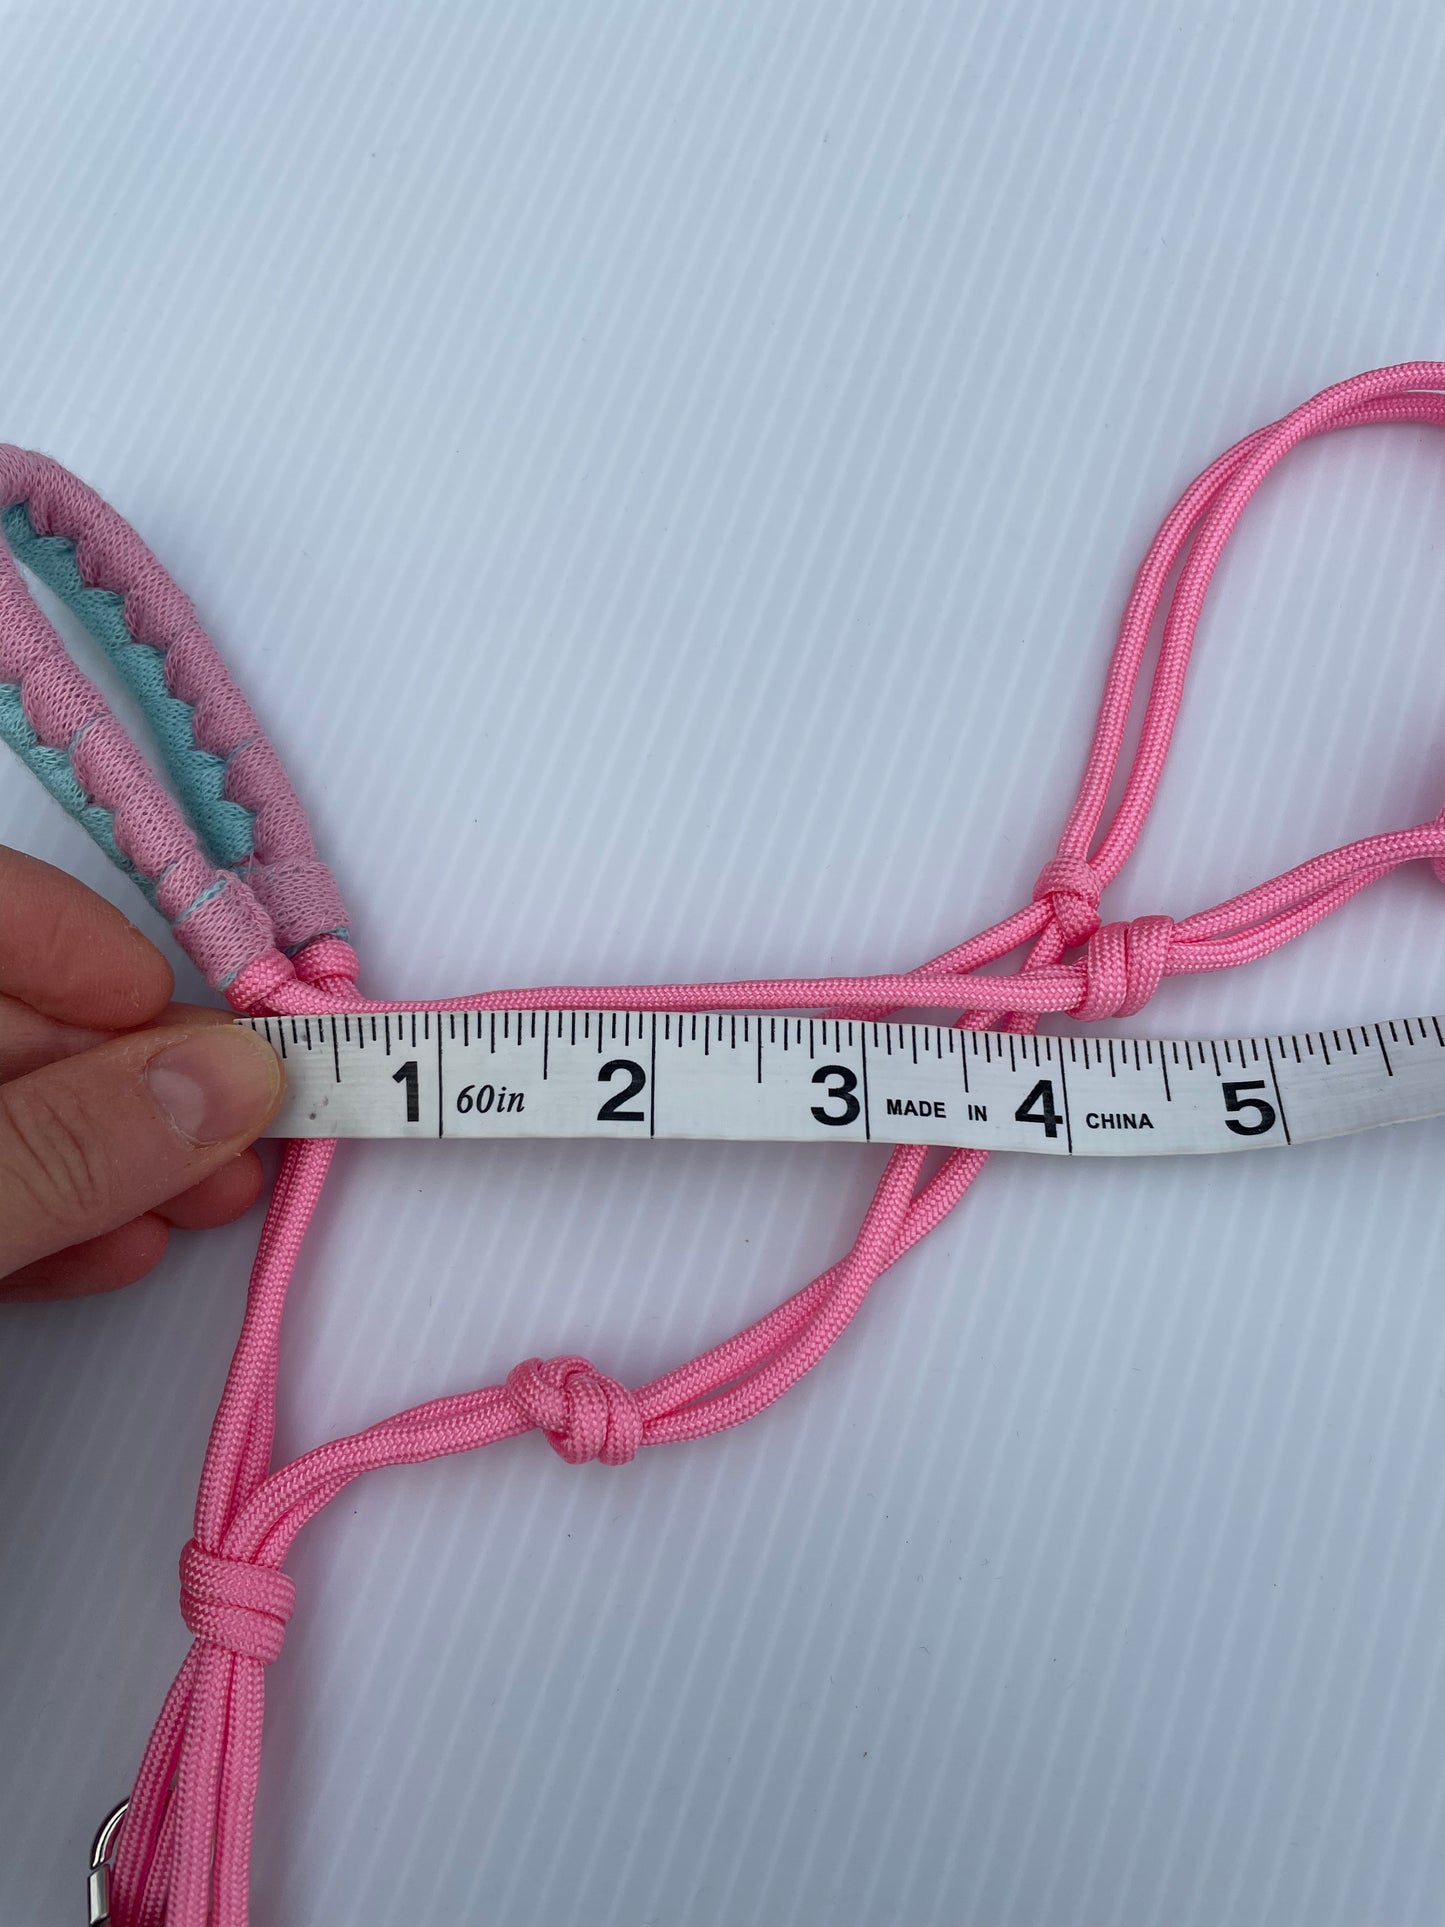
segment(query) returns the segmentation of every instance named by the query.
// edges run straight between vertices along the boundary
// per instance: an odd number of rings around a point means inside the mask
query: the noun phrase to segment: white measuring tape
[[[1439,1018],[1414,1018],[1290,1035],[1178,1041],[1016,1035],[932,1026],[802,1017],[596,1011],[441,1011],[372,1015],[242,1018],[275,1046],[287,1065],[287,1096],[269,1135],[299,1138],[662,1138],[814,1142],[847,1140],[1084,1155],[1204,1153],[1286,1145],[1445,1113],[1445,1031]]]

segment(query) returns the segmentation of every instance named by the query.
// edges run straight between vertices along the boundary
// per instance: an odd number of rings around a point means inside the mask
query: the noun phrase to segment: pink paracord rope
[[[286,1014],[436,1008],[824,1009],[857,1018],[900,1008],[960,1009],[959,1024],[1027,1032],[1046,1011],[1095,1019],[1139,1011],[1166,976],[1233,967],[1275,950],[1399,864],[1424,858],[1445,882],[1445,819],[1377,835],[1322,855],[1217,907],[1177,921],[1161,915],[1101,925],[1098,904],[1136,843],[1164,767],[1205,592],[1226,539],[1263,476],[1300,440],[1333,429],[1392,421],[1445,425],[1445,362],[1416,362],[1366,373],[1336,386],[1228,449],[1187,488],[1148,549],[1123,615],[1079,796],[1028,905],[912,973],[881,976],[676,985],[527,988],[424,1003],[360,998],[342,910],[284,775],[183,598],[127,525],[84,486],[42,458],[0,449],[0,506],[27,501],[36,530],[73,538],[83,580],[123,595],[138,645],[162,650],[169,684],[195,706],[197,744],[226,760],[228,792],[257,814],[255,855],[236,872],[207,860],[175,805],[38,612],[8,560],[0,571],[0,682],[13,675],[41,745],[70,745],[86,793],[115,813],[117,844],[167,910],[181,906],[178,934],[239,1012]],[[167,1698],[139,1769],[113,1867],[112,1910],[118,1927],[244,1927],[267,1663],[277,1657],[295,1599],[284,1561],[299,1530],[362,1472],[471,1450],[537,1429],[567,1462],[626,1463],[642,1447],[704,1436],[753,1418],[811,1369],[846,1328],[873,1282],[955,1206],[983,1166],[986,1153],[956,1150],[920,1189],[926,1146],[894,1150],[853,1245],[837,1263],[749,1329],[634,1391],[577,1357],[525,1361],[499,1385],[430,1401],[271,1470],[280,1324],[290,1275],[335,1149],[333,1141],[288,1144],[261,1237],[242,1328],[205,1459],[191,1540],[181,1557],[182,1614],[195,1639]],[[1177,566],[1137,747],[1117,809],[1100,830],[1152,624]],[[977,974],[1024,944],[1029,952],[1014,974]]]

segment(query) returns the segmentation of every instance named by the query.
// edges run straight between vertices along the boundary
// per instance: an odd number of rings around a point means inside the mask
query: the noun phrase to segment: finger
[[[113,1033],[64,1023],[44,1015],[13,998],[0,996],[0,1083],[91,1048],[105,1040]],[[234,1022],[232,1012],[214,1007],[171,1003],[148,1020],[148,1027]]]
[[[15,998],[0,996],[0,1082],[5,1082],[62,1058],[89,1049],[106,1040],[111,1033],[69,1025],[43,1015]]]
[[[159,1262],[167,1247],[169,1228],[158,1216],[148,1214],[94,1238],[33,1262],[0,1281],[0,1300],[36,1301],[92,1295],[121,1288],[147,1275]]]
[[[138,1280],[154,1268],[167,1249],[168,1229],[212,1229],[236,1219],[254,1204],[264,1184],[264,1171],[255,1152],[247,1150],[191,1189],[140,1218],[89,1241],[43,1258],[0,1281],[0,1300],[36,1300],[88,1295],[113,1290]]]
[[[214,1006],[172,1002],[148,1020],[148,1028],[189,1027],[211,1024],[237,1024],[236,1012],[228,1008]]]
[[[269,1045],[246,1026],[204,1024],[132,1033],[0,1086],[0,1275],[117,1227],[185,1191],[227,1163],[264,1129],[281,1101],[281,1062]]]
[[[168,1004],[174,976],[164,956],[118,909],[60,870],[19,852],[0,846],[0,993],[62,1022],[107,1032],[146,1023]]]
[[[246,1150],[194,1186],[155,1207],[155,1214],[175,1228],[190,1230],[213,1229],[242,1215],[255,1203],[264,1183],[264,1172],[255,1151]]]

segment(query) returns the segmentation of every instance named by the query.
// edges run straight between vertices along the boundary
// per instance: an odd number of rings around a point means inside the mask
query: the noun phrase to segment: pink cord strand
[[[984,1165],[985,1153],[954,1151],[920,1190],[925,1147],[895,1148],[852,1246],[835,1264],[750,1328],[632,1392],[578,1357],[526,1361],[501,1384],[429,1401],[271,1470],[280,1326],[290,1277],[335,1147],[315,1142],[287,1146],[253,1269],[244,1321],[205,1459],[191,1543],[182,1559],[183,1613],[197,1636],[164,1705],[137,1775],[114,1866],[111,1907],[118,1927],[245,1927],[253,1808],[260,1762],[265,1665],[278,1649],[293,1596],[281,1568],[296,1533],[355,1478],[370,1470],[459,1453],[539,1428],[564,1460],[625,1463],[640,1447],[700,1437],[755,1417],[812,1368],[845,1330],[875,1280],[954,1208]],[[1227,450],[1185,490],[1148,549],[1123,612],[1079,794],[1029,905],[909,974],[741,982],[503,990],[427,1003],[368,1001],[355,992],[356,958],[345,941],[321,936],[291,959],[267,945],[242,968],[227,993],[237,1010],[283,1014],[440,1008],[821,1009],[871,1017],[898,1008],[963,1008],[959,1023],[1028,1032],[1047,1011],[1099,1017],[1138,1010],[1166,976],[1234,967],[1286,943],[1399,864],[1425,859],[1445,882],[1445,819],[1359,840],[1196,915],[1101,924],[1098,901],[1132,852],[1162,775],[1205,594],[1220,553],[1248,499],[1279,459],[1303,439],[1338,428],[1388,422],[1445,426],[1445,362],[1416,362],[1370,372],[1333,387]],[[1177,569],[1135,751],[1114,813],[1101,831],[1150,637],[1169,581]],[[1026,944],[1024,963],[1010,974],[980,974]]]

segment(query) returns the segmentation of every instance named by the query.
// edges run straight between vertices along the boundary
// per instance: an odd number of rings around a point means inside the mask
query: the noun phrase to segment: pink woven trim
[[[280,948],[288,950],[316,939],[319,933],[329,933],[346,927],[348,914],[339,889],[328,867],[318,859],[269,866],[247,866],[243,873],[244,881],[267,911]]]
[[[251,963],[259,947],[269,942],[270,930],[265,914],[253,895],[235,878],[226,876],[217,894],[189,901],[196,907],[180,912],[174,934],[211,985],[223,985]]]
[[[197,744],[226,761],[226,794],[253,814],[256,854],[242,881],[227,883],[213,905],[176,928],[179,941],[217,987],[273,945],[286,951],[347,923],[346,911],[334,879],[317,855],[303,811],[251,709],[230,678],[186,597],[132,528],[89,487],[47,457],[0,444],[0,508],[24,501],[38,533],[71,539],[82,578],[94,587],[119,593],[136,645],[162,652],[168,688],[191,708]],[[173,919],[222,876],[208,861],[173,798],[33,600],[13,560],[0,544],[0,680],[19,684],[23,709],[42,744],[74,752],[75,773],[90,799],[116,811],[116,843],[144,878],[156,881],[184,860],[184,875],[163,886],[156,899]]]
[[[139,644],[151,646],[165,655],[167,686],[192,709],[198,746],[224,759],[249,744],[253,753],[227,770],[226,793],[256,816],[256,854],[261,864],[313,860],[316,854],[301,808],[248,703],[228,673],[185,595],[133,528],[88,485],[46,456],[33,455],[25,492],[9,499],[26,501],[38,533],[63,535],[75,543],[77,567],[87,584],[121,594],[127,625]]]
[[[158,880],[169,867],[188,857],[193,863],[191,897],[222,874],[200,854],[193,831],[168,790],[162,785],[113,714],[102,713],[77,741],[71,760],[75,775],[89,795],[112,812],[117,844],[142,875]],[[21,685],[26,703],[36,681],[33,677]]]

